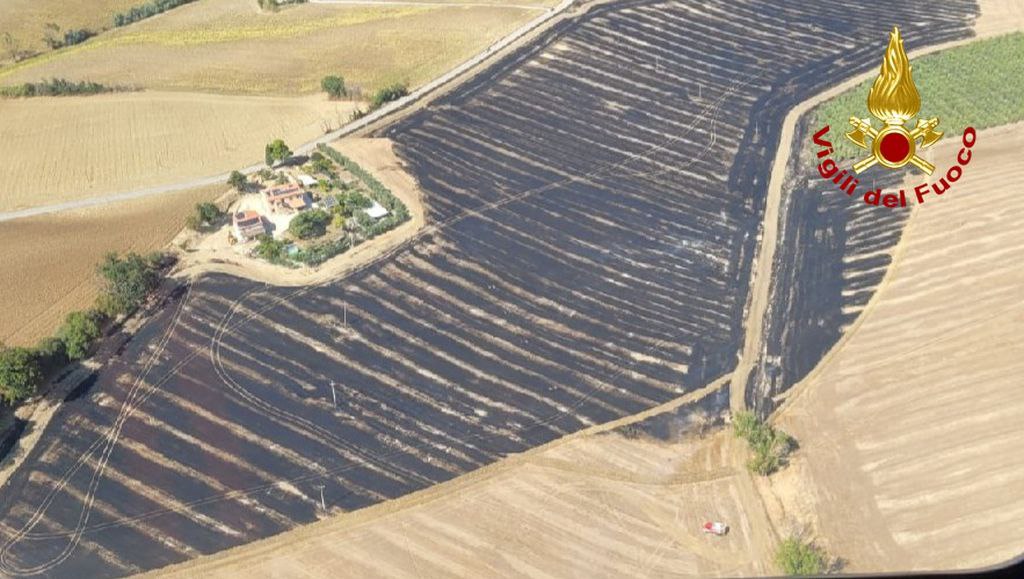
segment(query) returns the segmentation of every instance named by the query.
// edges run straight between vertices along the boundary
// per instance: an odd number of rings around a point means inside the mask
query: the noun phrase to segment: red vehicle
[[[720,522],[706,521],[703,526],[703,531],[706,533],[718,536],[722,536],[728,533],[729,528],[727,524]]]

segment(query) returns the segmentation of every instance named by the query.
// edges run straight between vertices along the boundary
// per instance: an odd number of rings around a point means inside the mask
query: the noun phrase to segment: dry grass
[[[456,65],[537,15],[536,10],[487,7],[348,6],[304,4],[270,14],[259,13],[254,0],[204,0],[122,29],[114,30],[90,41],[0,70],[0,83],[10,84],[52,77],[87,79],[108,84],[134,84],[149,89],[245,94],[306,94],[319,91],[319,81],[325,74],[340,73],[352,84],[370,91],[394,80],[419,85]],[[553,5],[554,1],[536,2],[541,6]]]
[[[43,41],[45,25],[52,22],[60,26],[62,30],[86,28],[97,32],[112,26],[112,18],[114,14],[142,2],[142,0],[92,0],[86,1],[50,0],[3,0],[0,4],[0,36],[9,33],[15,40],[21,49],[42,52],[50,50]],[[0,63],[8,62],[8,55],[0,51]]]
[[[1019,289],[1024,285],[1024,270],[1018,257],[1024,249],[1024,231],[1018,225],[1024,202],[1016,185],[1024,175],[1018,152],[1024,144],[1024,125],[1019,124],[981,133],[963,177],[940,198],[930,194],[911,219],[885,283],[858,322],[829,358],[796,389],[796,397],[781,413],[780,424],[800,441],[791,488],[780,493],[787,513],[809,512],[817,533],[831,544],[833,552],[849,561],[849,569],[862,572],[966,568],[996,564],[1019,554],[1024,534],[1024,455],[1019,444],[1024,436],[1024,389],[1020,388],[1024,364],[1018,340],[1024,325],[1024,306]],[[933,159],[941,168],[956,156],[957,142],[951,138],[935,148]],[[912,185],[925,181],[915,173]]]
[[[69,311],[89,306],[95,298],[97,285],[94,268],[108,251],[152,251],[164,247],[181,228],[185,217],[197,201],[214,199],[226,190],[225,185],[183,192],[154,199],[129,202],[97,209],[5,222],[0,228],[0,294],[5,299],[0,314],[0,340],[9,344],[28,345],[51,333]]]
[[[124,93],[89,97],[61,97],[0,101],[0,158],[5,159],[5,169],[0,175],[0,211],[92,197],[213,175],[251,164],[262,158],[265,143],[280,136],[293,146],[323,134],[323,121],[329,121],[334,128],[347,119],[353,104],[348,102],[331,103],[319,96],[298,98],[195,95],[168,93]]]

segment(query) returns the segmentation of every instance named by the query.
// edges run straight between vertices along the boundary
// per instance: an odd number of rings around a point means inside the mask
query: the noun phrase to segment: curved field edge
[[[1006,259],[1024,243],[1014,220],[1022,207],[1011,183],[1020,179],[1021,167],[1011,159],[1023,142],[1020,123],[981,131],[969,173],[938,202],[918,208],[911,217],[884,282],[856,324],[819,366],[796,386],[773,420],[798,438],[802,446],[791,467],[761,489],[785,525],[806,525],[857,571],[966,569],[1000,563],[1019,555],[1024,504],[1021,459],[1013,441],[1020,439],[1024,406],[1017,383],[1022,368],[1012,345],[1024,322],[1024,306],[1015,292],[1024,274],[1017,261]],[[938,146],[946,156],[956,154],[956,142]]]
[[[826,137],[840,150],[844,147],[845,119],[861,109],[875,71],[851,79],[804,103],[793,111],[792,143],[788,146],[793,153],[777,158],[775,177],[783,194],[777,204],[781,211],[777,248],[771,271],[761,270],[771,281],[761,331],[748,332],[748,352],[764,352],[747,372],[738,372],[736,379],[746,381],[745,397],[753,408],[765,415],[775,407],[785,391],[813,369],[856,321],[885,275],[911,208],[891,210],[865,205],[858,196],[845,197],[817,175],[810,135],[827,124],[832,128]],[[1013,82],[1005,82],[1006,74],[1021,67],[1020,59],[1006,58],[1018,48],[1024,49],[1024,32],[994,37],[954,42],[911,52],[913,66],[929,71],[918,84],[930,110],[950,112],[952,120],[942,124],[948,139],[958,141],[965,126],[978,128],[1024,120],[1024,106],[1020,105]],[[914,176],[913,170],[894,173],[875,171],[860,189],[882,187],[885,191],[899,188],[902,174]],[[987,74],[975,73],[974,85],[988,88],[975,94],[966,86],[936,79],[952,79],[978,62],[988,63]],[[769,235],[774,222],[769,215],[764,224]]]

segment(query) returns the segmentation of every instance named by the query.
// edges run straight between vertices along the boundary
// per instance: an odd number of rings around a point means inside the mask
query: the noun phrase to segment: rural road
[[[320,144],[325,144],[363,129],[430,96],[444,86],[462,77],[526,36],[548,23],[574,5],[577,0],[563,0],[559,5],[549,9],[520,28],[491,45],[475,56],[446,73],[417,89],[404,98],[395,101],[360,119],[294,149],[295,154],[306,154],[311,152]],[[225,172],[220,174],[197,178],[186,181],[61,203],[37,206],[14,211],[0,212],[0,222],[94,207],[192,189],[226,182],[231,172]],[[395,4],[400,2],[385,2],[381,0],[374,2],[349,2],[345,0],[313,0],[314,3]],[[249,175],[263,168],[264,164],[255,164],[240,170]],[[461,3],[438,3],[451,6],[469,6]],[[544,9],[536,6],[523,6],[530,9]],[[408,4],[424,5],[428,4],[416,2]]]

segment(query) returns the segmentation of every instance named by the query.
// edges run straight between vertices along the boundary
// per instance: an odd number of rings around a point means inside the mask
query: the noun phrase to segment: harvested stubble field
[[[399,80],[417,86],[447,71],[536,16],[538,10],[482,6],[354,6],[307,4],[290,7],[275,13],[260,13],[255,0],[204,0],[108,33],[92,40],[0,70],[0,84],[11,84],[55,77],[86,79],[111,85],[138,85],[147,89],[257,95],[292,95],[318,92],[323,75],[342,74],[350,85],[369,91]],[[534,1],[538,7],[553,6],[555,1]]]
[[[336,517],[299,530],[155,574],[162,577],[274,577],[284,575],[324,577],[347,573],[361,577],[665,577],[762,576],[774,573],[771,557],[774,540],[765,510],[757,508],[755,489],[737,456],[744,452],[730,432],[720,432],[710,438],[667,443],[647,438],[627,439],[618,434],[599,434],[558,442],[430,490],[346,517]],[[727,538],[703,535],[701,524],[710,517],[731,522]]]
[[[822,89],[835,67],[856,71],[873,67],[885,41],[862,43],[883,5],[906,32],[936,43],[969,35],[975,4],[959,1],[923,12],[920,5],[821,3],[786,8],[725,0],[696,7],[673,2],[615,2],[558,24],[539,40],[387,131],[424,190],[430,224],[416,238],[343,279],[299,289],[270,288],[218,274],[196,279],[175,310],[162,312],[99,376],[90,394],[64,407],[0,498],[0,570],[9,573],[44,571],[56,576],[118,574],[177,562],[278,533],[318,519],[318,484],[332,513],[355,510],[431,486],[590,426],[637,413],[689,392],[731,369],[742,340],[742,318],[753,245],[782,118],[793,104]],[[337,386],[338,407],[331,403],[331,381]]]
[[[262,157],[264,145],[276,137],[293,144],[311,140],[324,133],[324,122],[336,128],[347,119],[354,104],[348,101],[332,102],[318,96],[298,98],[270,97],[246,97],[144,92],[81,97],[55,97],[0,101],[0,157],[6,160],[0,183],[0,211],[114,194],[214,175],[249,165]]]
[[[1024,391],[1020,386],[1024,364],[1018,340],[1024,324],[1024,274],[1019,257],[1024,250],[1024,234],[1018,224],[1024,208],[1018,184],[1024,176],[1018,153],[1024,145],[1024,123],[980,133],[971,163],[953,189],[915,209],[884,281],[859,320],[819,367],[793,389],[793,399],[784,404],[777,422],[801,442],[793,467],[782,473],[769,490],[778,496],[786,512],[801,519],[857,572],[969,568],[997,564],[1019,555],[1024,539],[1024,458],[1019,446],[1024,433]],[[953,159],[961,145],[952,139],[937,146],[936,159]]]
[[[0,311],[0,340],[10,345],[30,345],[43,336],[50,335],[67,312],[89,306],[95,298],[98,280],[94,274],[95,267],[108,251],[148,251],[162,249],[181,228],[186,216],[196,202],[214,199],[224,192],[225,187],[219,186],[175,193],[165,198],[126,202],[102,208],[63,213],[58,216],[37,217],[2,223],[0,232],[0,291],[4,304]]]
[[[61,27],[61,31],[84,28],[96,32],[112,26],[112,15],[144,2],[144,0],[95,0],[70,2],[66,0],[4,0],[0,5],[0,37],[9,34],[19,49],[37,52],[46,52],[50,49],[43,40],[47,23],[54,23]],[[0,46],[0,65],[10,63],[10,55],[6,53],[6,46]]]

